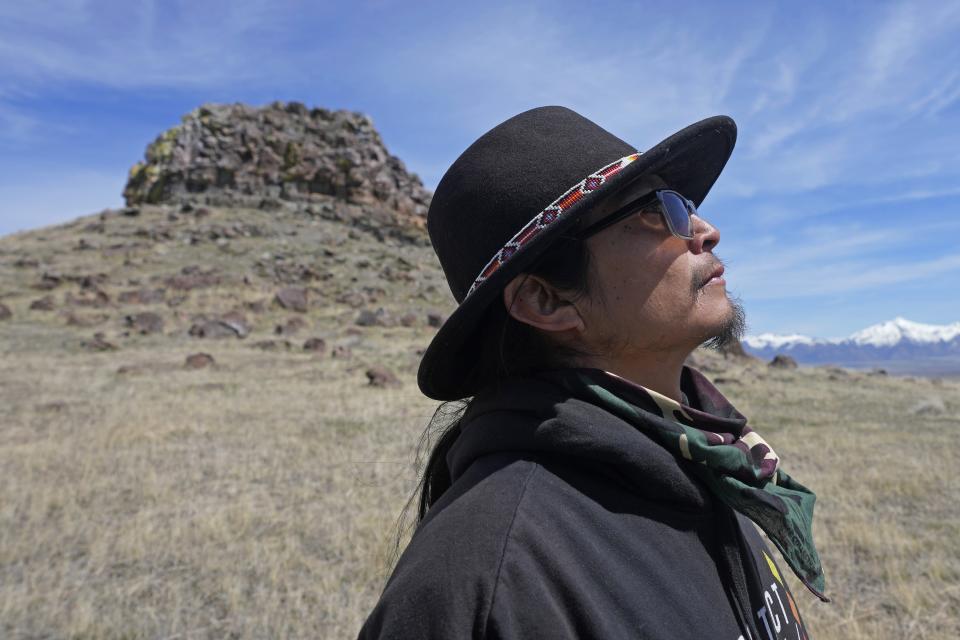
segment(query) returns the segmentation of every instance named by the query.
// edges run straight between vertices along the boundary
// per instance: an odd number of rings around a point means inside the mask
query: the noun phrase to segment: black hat
[[[424,353],[418,372],[418,384],[424,395],[439,400],[460,399],[476,393],[479,382],[471,371],[479,358],[476,332],[487,308],[499,299],[506,284],[538,258],[564,230],[570,229],[591,206],[644,175],[655,174],[670,188],[678,191],[699,206],[725,166],[736,141],[736,125],[729,116],[706,118],[677,132],[643,153],[569,108],[551,106],[532,109],[512,117],[481,136],[449,168],[436,188],[427,216],[428,233],[458,307],[443,324]]]

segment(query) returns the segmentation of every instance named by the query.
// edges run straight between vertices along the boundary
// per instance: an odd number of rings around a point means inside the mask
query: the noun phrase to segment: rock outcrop
[[[144,204],[243,206],[267,209],[284,207],[284,203],[321,204],[336,200],[392,213],[395,222],[422,228],[431,195],[416,175],[407,171],[402,161],[389,153],[369,117],[357,112],[309,108],[298,102],[275,102],[261,109],[241,104],[205,104],[182,118],[182,123],[161,134],[146,150],[145,161],[133,165],[123,194],[129,208]]]

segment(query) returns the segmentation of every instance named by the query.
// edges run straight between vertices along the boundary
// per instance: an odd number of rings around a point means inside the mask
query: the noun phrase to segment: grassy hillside
[[[414,379],[419,353],[435,330],[430,324],[451,310],[448,291],[430,248],[346,223],[357,211],[342,208],[319,215],[243,210],[188,211],[146,206],[135,217],[115,212],[0,239],[0,301],[12,314],[0,322],[0,486],[0,638],[93,638],[354,637],[388,573],[397,517],[416,481],[415,446],[436,405],[419,394]],[[782,456],[785,469],[819,494],[815,531],[834,604],[819,604],[794,582],[802,612],[815,638],[960,638],[960,482],[953,470],[960,468],[960,382],[876,376],[836,369],[773,370],[762,363],[697,354],[701,365]],[[397,375],[399,385],[371,386],[366,371],[379,364]],[[303,289],[306,307],[283,307],[276,294],[289,287]],[[188,355],[209,353],[214,363],[190,368]]]

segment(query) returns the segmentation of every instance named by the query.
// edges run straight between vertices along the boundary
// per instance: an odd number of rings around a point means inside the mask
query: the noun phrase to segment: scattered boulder
[[[77,283],[83,290],[96,291],[100,290],[100,285],[108,281],[108,275],[104,273],[99,273],[97,274],[85,274],[73,276],[68,276],[67,279]]]
[[[185,362],[185,368],[192,369],[198,369],[216,364],[213,356],[207,353],[199,352],[187,356]]]
[[[52,296],[48,295],[39,299],[33,300],[28,308],[31,310],[50,311],[54,309],[54,301]]]
[[[292,344],[287,339],[279,340],[268,339],[255,342],[251,344],[251,347],[267,351],[275,351],[282,348],[289,351],[292,347]]]
[[[266,310],[267,304],[267,300],[262,300],[251,301],[247,301],[243,303],[243,307],[248,310],[254,313],[262,313]]]
[[[276,325],[273,332],[278,335],[292,335],[297,333],[307,325],[306,321],[301,317],[298,316],[287,319],[285,323]]]
[[[12,317],[12,312],[9,307],[2,303],[0,303],[0,321],[8,319]]]
[[[331,357],[337,359],[348,359],[352,357],[352,351],[350,347],[346,345],[335,345],[331,351]]]
[[[308,302],[307,297],[307,289],[300,287],[286,287],[276,292],[275,297],[276,302],[283,308],[294,311],[303,313],[307,311]]]
[[[158,366],[147,363],[142,363],[140,364],[134,364],[122,365],[116,369],[116,373],[119,375],[127,375],[140,374],[158,370]]]
[[[401,384],[399,379],[388,369],[381,365],[376,365],[366,370],[365,375],[367,376],[369,385],[375,387],[399,386]]]
[[[118,302],[128,304],[150,304],[164,302],[166,291],[164,288],[143,288],[135,290],[124,291],[119,294],[117,298]]]
[[[387,282],[412,282],[415,278],[408,270],[398,269],[390,265],[386,265],[379,273],[380,279]]]
[[[68,326],[85,327],[90,327],[102,324],[108,320],[110,316],[108,314],[96,313],[88,315],[82,314],[78,314],[73,311],[69,311],[64,318]]]
[[[159,333],[163,331],[163,319],[159,314],[152,312],[143,312],[125,316],[125,325],[144,335],[155,333]]]
[[[194,322],[189,330],[189,335],[201,338],[244,338],[249,334],[250,328],[243,315],[234,311],[213,319],[201,317]]]
[[[418,315],[412,312],[408,312],[401,316],[399,320],[400,324],[405,327],[412,327],[416,325],[418,320]]]
[[[353,308],[358,308],[362,306],[366,303],[366,297],[361,292],[354,290],[349,290],[338,295],[335,300],[339,303],[348,305]]]
[[[326,343],[324,339],[317,337],[311,337],[304,342],[302,348],[303,350],[318,353],[324,353],[326,350]]]
[[[109,351],[117,349],[116,345],[106,341],[102,332],[96,332],[91,340],[81,341],[80,346],[85,349],[91,351]]]
[[[236,332],[227,325],[216,320],[203,320],[192,325],[189,330],[189,335],[200,338],[219,338],[236,337]]]
[[[427,322],[430,327],[439,328],[443,323],[445,319],[443,315],[437,312],[429,312],[427,315]]]
[[[227,325],[236,332],[237,337],[242,338],[246,337],[249,333],[251,328],[245,316],[240,311],[230,311],[220,316],[219,320]]]
[[[41,290],[51,290],[62,284],[64,280],[62,276],[45,272],[41,276],[40,282],[36,283],[33,288]]]
[[[768,364],[769,367],[783,369],[796,369],[798,366],[796,360],[789,356],[781,354],[777,354]]]
[[[367,309],[361,310],[359,314],[355,320],[355,324],[359,326],[374,326],[389,327],[396,326],[397,321],[390,312],[381,307],[375,311],[371,311]]]
[[[374,326],[377,324],[378,318],[376,314],[372,311],[367,309],[362,309],[355,320],[355,324],[359,326]]]
[[[888,372],[882,368],[874,368],[867,372],[867,375],[872,376],[887,376]]]
[[[223,277],[216,273],[216,269],[201,270],[200,266],[194,265],[189,265],[181,269],[181,273],[176,275],[165,278],[162,282],[169,288],[183,291],[220,285],[223,283]]]
[[[67,292],[64,297],[64,304],[71,306],[78,306],[98,308],[109,306],[110,302],[110,296],[105,292],[99,289],[94,290],[75,297],[72,293]]]

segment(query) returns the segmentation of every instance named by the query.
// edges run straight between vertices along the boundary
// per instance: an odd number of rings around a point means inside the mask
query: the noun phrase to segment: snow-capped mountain
[[[777,354],[789,355],[801,363],[820,364],[829,363],[848,366],[877,365],[887,362],[907,362],[934,361],[947,370],[960,370],[960,322],[944,325],[922,324],[898,317],[893,320],[870,326],[846,338],[824,339],[795,334],[791,335],[764,334],[747,337],[742,344],[748,353],[764,358],[770,358]]]
[[[849,340],[861,345],[871,345],[879,347],[895,345],[900,342],[907,341],[918,344],[929,343],[948,342],[960,335],[960,322],[947,325],[930,325],[910,321],[898,316],[893,320],[868,327],[850,336]]]

